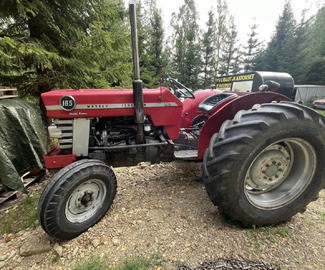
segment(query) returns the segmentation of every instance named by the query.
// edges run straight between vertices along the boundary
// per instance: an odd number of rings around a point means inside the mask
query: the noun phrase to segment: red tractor
[[[135,17],[134,6],[130,4],[130,9],[134,55],[134,68],[135,78],[132,89],[76,89],[56,90],[42,94],[42,98],[47,110],[47,116],[54,119],[54,125],[49,127],[50,136],[58,138],[60,145],[45,156],[45,162],[48,169],[60,169],[53,177],[43,191],[39,203],[39,217],[42,227],[49,235],[62,239],[70,239],[80,234],[103,218],[113,202],[117,186],[115,175],[110,166],[132,166],[144,161],[155,163],[172,161],[177,159],[203,161],[203,181],[210,198],[220,211],[245,226],[254,225],[259,226],[279,223],[289,220],[295,214],[304,210],[309,202],[316,199],[320,190],[324,187],[325,167],[322,162],[325,158],[325,119],[313,110],[293,102],[286,96],[273,92],[247,93],[239,96],[234,93],[226,93],[214,90],[208,90],[193,92],[176,81],[171,79],[171,91],[162,86],[156,89],[142,89],[138,68]]]

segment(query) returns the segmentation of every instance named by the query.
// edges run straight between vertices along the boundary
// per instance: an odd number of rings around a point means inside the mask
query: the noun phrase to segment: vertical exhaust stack
[[[138,47],[137,26],[135,4],[129,4],[130,19],[131,29],[132,49],[133,61],[134,76],[133,85],[134,105],[135,111],[135,121],[138,125],[137,132],[137,143],[140,144],[144,142],[144,135],[143,131],[144,119],[144,111],[143,90],[143,86],[141,78],[140,80],[139,62]]]

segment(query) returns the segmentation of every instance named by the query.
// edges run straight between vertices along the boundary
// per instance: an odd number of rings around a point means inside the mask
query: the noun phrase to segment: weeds
[[[310,226],[314,226],[315,224],[316,223],[312,220],[304,216],[301,216],[301,219],[306,222],[307,225]]]
[[[38,215],[37,208],[39,197],[39,195],[32,194],[25,197],[20,203],[16,205],[12,208],[1,214],[0,219],[1,217],[0,230],[0,235],[12,233],[15,233],[21,230],[29,228],[35,230],[38,225],[39,225],[38,220]]]
[[[302,265],[303,263],[302,259],[301,258],[297,258],[297,260],[296,260],[299,265]]]
[[[321,217],[324,222],[325,222],[325,211],[321,212]]]
[[[102,260],[98,257],[94,257],[89,260],[86,260],[88,261],[82,263],[78,263],[76,267],[72,269],[77,270],[101,270],[112,269],[109,265],[108,263],[103,260]]]
[[[152,256],[149,258],[140,258],[142,257],[129,258],[124,261],[121,266],[119,266],[114,270],[132,270],[136,269],[139,270],[154,269],[154,267],[161,266],[163,261],[161,260],[159,256],[155,255],[156,256]]]
[[[260,238],[263,240],[268,240],[273,243],[276,242],[275,237],[275,236],[286,237],[290,234],[290,231],[284,225],[280,226],[274,227],[271,226],[259,227],[254,227],[250,229],[245,231],[245,235],[248,237],[253,238]]]
[[[283,238],[289,236],[290,232],[288,228],[287,229],[285,225],[279,225],[281,226],[274,227],[270,226],[260,227],[253,227],[250,229],[244,231],[245,236],[249,239],[252,244],[254,244],[256,249],[258,249],[260,245],[259,243],[261,240],[268,241],[272,243],[276,243],[276,237],[281,237]]]
[[[306,219],[306,223],[310,226],[314,226],[315,224],[316,223],[312,220],[308,219]]]
[[[317,112],[324,116],[325,116],[325,111],[323,110],[318,110],[316,109]]]
[[[104,259],[100,259],[98,256],[94,257],[89,260],[85,262],[78,263],[73,269],[76,270],[102,270],[106,269],[115,270],[140,270],[155,269],[159,269],[159,266],[161,266],[163,261],[159,256],[155,255],[152,256],[148,258],[137,257],[131,258],[127,258],[121,265],[114,267],[110,266]]]
[[[56,263],[58,263],[60,261],[60,257],[58,256],[54,256],[51,258],[51,262]]]

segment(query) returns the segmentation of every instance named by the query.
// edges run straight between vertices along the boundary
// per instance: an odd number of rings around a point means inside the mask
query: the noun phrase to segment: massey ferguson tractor
[[[139,72],[135,12],[134,5],[130,4],[130,11],[134,66],[133,89],[74,89],[56,90],[42,94],[42,99],[46,107],[48,117],[53,119],[53,125],[48,128],[51,137],[58,138],[59,144],[44,157],[47,169],[59,169],[44,189],[39,202],[39,220],[44,230],[51,236],[66,240],[74,238],[102,219],[110,208],[116,193],[117,185],[115,174],[110,166],[132,166],[144,161],[155,163],[177,160],[203,161],[202,178],[211,201],[227,216],[245,226],[259,226],[275,224],[290,220],[296,213],[304,211],[309,202],[314,201],[325,184],[325,167],[323,163],[325,159],[325,118],[311,109],[292,102],[287,96],[271,91],[239,94],[212,90],[192,91],[175,80],[170,80],[171,85],[170,90],[162,86],[155,89],[143,89]]]

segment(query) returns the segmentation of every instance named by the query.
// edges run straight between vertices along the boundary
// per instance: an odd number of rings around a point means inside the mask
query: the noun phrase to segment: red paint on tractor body
[[[62,155],[61,152],[60,148],[57,146],[44,156],[44,159],[45,167],[48,169],[62,168],[76,161],[76,155],[74,154],[66,154]]]
[[[42,98],[47,110],[47,116],[53,118],[67,119],[78,118],[110,117],[129,116],[134,116],[133,89],[66,89],[64,90],[56,90],[42,94]],[[204,113],[198,110],[198,106],[203,100],[212,95],[223,92],[216,90],[202,90],[194,93],[195,99],[186,98],[183,103],[174,94],[164,87],[160,87],[156,89],[143,89],[144,107],[144,115],[149,116],[156,127],[163,126],[170,140],[177,140],[179,137],[180,128],[189,128],[194,118]],[[274,92],[265,92],[263,93],[240,93],[239,97],[235,97],[225,101],[216,107],[212,112],[207,115],[208,119],[204,125],[200,133],[198,148],[198,159],[203,159],[203,155],[209,144],[212,135],[218,132],[223,122],[234,117],[237,112],[241,110],[248,110],[255,104],[269,103],[273,101],[291,101],[288,97]],[[51,152],[46,157],[47,167],[55,166],[55,162],[59,162],[63,164],[71,163],[74,157],[70,156],[62,160],[56,158],[63,156],[56,152]],[[61,97],[72,97],[76,105],[70,110],[64,110],[60,103]]]
[[[211,138],[213,134],[218,133],[221,126],[225,121],[229,119],[233,119],[237,112],[241,110],[247,110],[253,107],[253,105],[258,104],[269,103],[273,101],[277,102],[284,101],[293,101],[286,96],[273,92],[266,92],[264,93],[249,93],[232,100],[228,103],[223,106],[220,106],[215,112],[207,121],[203,127],[199,139],[198,154],[198,158],[203,159],[204,151],[209,147],[209,143]]]
[[[47,110],[47,116],[53,118],[81,118],[104,117],[129,116],[133,116],[134,112],[133,93],[132,89],[79,89],[77,90],[69,89],[63,90],[56,90],[42,94],[42,98]],[[144,115],[150,116],[155,126],[164,126],[170,139],[177,139],[179,134],[179,130],[181,122],[181,115],[183,107],[183,103],[165,87],[154,89],[143,89],[144,105]],[[64,96],[71,96],[75,101],[75,108],[70,111],[63,110],[60,104],[60,99]]]
[[[189,128],[191,125],[194,118],[199,115],[202,115],[202,111],[198,110],[198,106],[203,100],[212,95],[222,93],[222,91],[218,90],[209,89],[207,90],[199,90],[194,92],[195,99],[191,99],[189,98],[184,100],[183,105],[182,118],[183,118],[181,127],[184,128]]]

